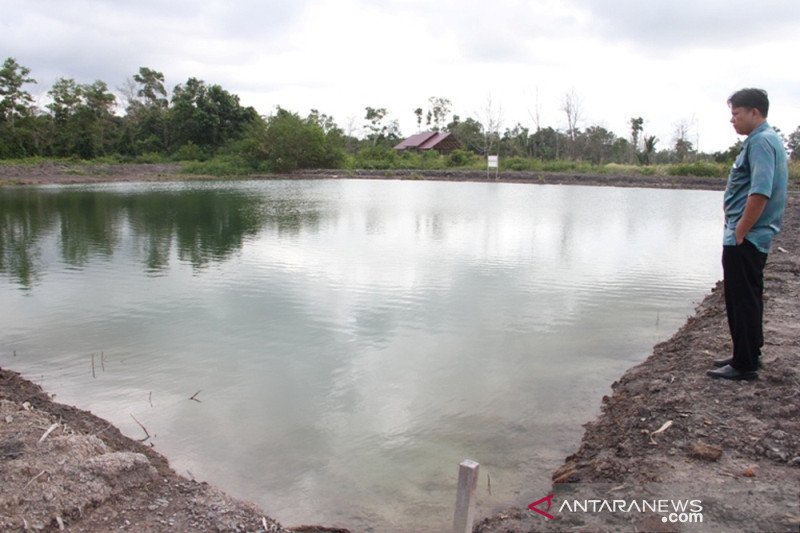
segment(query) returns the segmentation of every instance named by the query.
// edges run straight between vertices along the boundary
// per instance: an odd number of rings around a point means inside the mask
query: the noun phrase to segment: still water
[[[583,424],[599,412],[600,399],[624,370],[649,355],[654,344],[672,335],[720,276],[721,193],[713,192],[512,184],[342,180],[137,184],[0,189],[0,365],[21,372],[63,401],[95,412],[135,438],[145,436],[131,414],[147,428],[154,444],[180,473],[213,483],[233,495],[252,501],[286,524],[327,523],[364,531],[440,531],[452,524],[458,463],[467,457],[481,463],[478,514],[531,502],[549,487],[549,474],[579,444]]]

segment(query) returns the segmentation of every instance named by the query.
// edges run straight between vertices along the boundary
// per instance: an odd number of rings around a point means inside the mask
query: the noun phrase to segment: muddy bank
[[[725,179],[708,177],[652,176],[616,174],[594,174],[543,172],[502,172],[496,175],[482,171],[454,169],[450,170],[306,170],[287,175],[273,175],[261,174],[249,176],[245,179],[370,179],[429,180],[452,181],[497,182],[634,187],[723,190]],[[184,174],[180,163],[150,164],[59,163],[28,165],[0,165],[0,185],[74,184],[85,183],[194,180],[215,180],[221,178],[210,176]]]
[[[717,531],[797,531],[800,526],[800,380],[797,369],[800,356],[800,319],[798,286],[800,275],[798,193],[792,193],[785,228],[767,264],[765,367],[757,383],[712,382],[704,374],[712,359],[730,350],[721,291],[717,286],[674,338],[655,347],[653,355],[615,382],[611,397],[603,397],[603,415],[587,425],[580,447],[554,474],[554,505],[567,498],[639,498],[643,483],[672,488],[675,498],[703,498],[705,526]],[[214,488],[176,475],[165,459],[145,444],[123,436],[117,429],[92,414],[53,402],[44,391],[12,372],[0,370],[0,530],[57,529],[62,524],[71,531],[106,531],[116,529],[135,531],[288,531],[253,506],[232,500]],[[662,531],[694,530],[693,526],[665,525],[652,516],[557,513],[552,521],[522,508],[505,510],[476,524],[476,531]],[[166,181],[198,178],[181,174],[179,165],[43,165],[12,168],[0,165],[0,184],[20,184]],[[645,187],[723,189],[725,180],[706,178],[649,177],[535,173],[502,173],[497,181],[511,182]],[[294,179],[338,178],[487,181],[486,172],[373,172],[341,173],[325,171],[290,176]]]
[[[162,164],[121,164],[49,162],[38,164],[0,164],[0,186],[7,185],[75,184],[86,183],[125,182],[150,181],[166,181],[182,179],[180,163]]]
[[[379,179],[487,182],[600,186],[658,188],[686,189],[723,190],[727,181],[722,178],[687,176],[655,176],[616,174],[591,174],[568,172],[551,172],[505,171],[497,174],[484,171],[454,169],[450,170],[365,170],[344,171],[314,170],[298,172],[292,175],[293,178],[304,179]]]
[[[0,369],[0,475],[3,481],[0,491],[0,531],[53,530],[65,527],[72,531],[102,531],[117,530],[142,531],[287,531],[254,507],[231,499],[207,484],[194,482],[176,475],[163,457],[144,444],[123,436],[114,426],[90,413],[54,402],[40,387],[5,369]]]

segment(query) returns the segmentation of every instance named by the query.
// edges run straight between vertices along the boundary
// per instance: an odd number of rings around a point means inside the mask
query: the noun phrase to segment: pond
[[[648,357],[654,344],[670,338],[720,276],[721,192],[514,184],[347,180],[284,180],[195,183],[22,187],[0,189],[0,365],[23,373],[62,401],[101,415],[133,438],[144,437],[139,421],[179,473],[212,483],[233,495],[253,502],[285,524],[326,523],[363,531],[440,531],[452,524],[458,463],[468,458],[481,463],[477,514],[540,499],[552,471],[579,445],[583,424],[599,413],[600,399],[625,369]]]

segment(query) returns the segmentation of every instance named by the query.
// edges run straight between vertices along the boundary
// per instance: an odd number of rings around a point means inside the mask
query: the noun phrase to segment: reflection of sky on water
[[[598,410],[600,396],[618,375],[676,329],[719,276],[720,194],[706,192],[492,184],[380,181],[287,181],[207,185],[119,186],[87,189],[104,193],[90,202],[104,202],[102,222],[82,221],[92,238],[87,244],[75,233],[67,250],[55,215],[35,241],[39,272],[25,289],[6,276],[0,288],[9,305],[0,315],[0,363],[43,378],[46,388],[117,423],[128,434],[139,435],[131,412],[148,427],[175,466],[257,502],[285,522],[332,522],[385,530],[412,515],[422,520],[450,520],[457,463],[470,456],[492,475],[493,495],[481,494],[482,509],[517,503],[546,483],[549,472],[578,442],[582,424]],[[89,354],[104,352],[106,371],[88,380]],[[186,401],[198,389],[203,403]],[[76,216],[62,207],[62,221]]]

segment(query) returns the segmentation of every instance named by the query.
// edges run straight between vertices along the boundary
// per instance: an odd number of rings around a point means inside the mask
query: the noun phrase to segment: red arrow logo
[[[552,503],[552,499],[554,498],[554,494],[549,494],[549,495],[528,505],[528,509],[537,513],[547,518],[548,519],[553,520],[555,517],[547,512],[545,512],[550,510]],[[536,507],[545,502],[547,502],[547,507],[545,511],[542,510]]]

